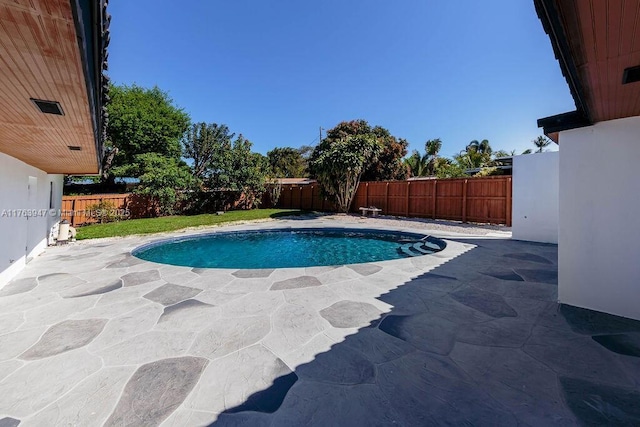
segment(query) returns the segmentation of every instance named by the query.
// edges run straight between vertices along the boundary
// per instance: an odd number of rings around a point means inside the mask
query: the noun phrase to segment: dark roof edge
[[[576,111],[549,117],[538,120],[538,127],[544,127],[545,134],[555,131],[551,130],[547,131],[547,127],[540,123],[550,123],[559,119],[567,123],[561,127],[569,125],[572,123],[579,127],[586,126],[592,124],[590,112],[585,100],[583,87],[578,77],[577,69],[570,51],[569,46],[554,0],[534,0],[535,9],[542,23],[544,30],[548,35],[556,58],[560,65],[561,71],[567,82],[576,106]],[[566,127],[556,131],[572,129]],[[583,124],[585,119],[587,124]]]
[[[110,38],[109,32],[110,16],[107,11],[108,0],[70,0],[71,7],[74,19],[77,38],[84,74],[90,112],[92,117],[98,169],[98,173],[102,173],[102,162],[104,150],[104,141],[106,137],[106,128],[108,117],[105,106],[108,101],[109,78],[104,73],[108,67],[108,56],[107,49]]]
[[[592,124],[590,120],[588,120],[580,110],[574,111],[538,119],[537,123],[538,127],[542,127],[545,134],[548,135],[552,133],[588,126]]]

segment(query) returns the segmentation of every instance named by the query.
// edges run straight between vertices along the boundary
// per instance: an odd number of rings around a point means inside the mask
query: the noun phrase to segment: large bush
[[[354,120],[346,122],[341,122],[332,129],[328,130],[326,136],[318,146],[344,141],[348,137],[364,137],[375,142],[379,146],[378,155],[371,159],[366,160],[361,178],[366,181],[374,181],[404,179],[408,176],[408,171],[403,159],[407,152],[408,142],[404,139],[395,137],[386,129],[380,126],[371,126],[366,120]],[[316,159],[316,150],[311,156],[311,163]],[[311,165],[311,175],[315,177],[316,173]]]
[[[324,192],[335,202],[340,211],[347,213],[366,167],[376,161],[383,149],[371,135],[361,135],[353,136],[349,135],[340,140],[332,141],[326,141],[317,146],[312,157],[311,167]]]
[[[149,153],[156,153],[157,155],[178,160],[181,155],[181,138],[189,126],[190,120],[189,115],[183,110],[175,105],[167,93],[156,87],[149,89],[134,85],[128,86],[122,86],[112,85],[109,90],[110,102],[106,105],[109,116],[107,128],[107,136],[106,147],[108,151],[104,167],[106,176],[111,179],[125,169],[110,170],[111,167],[130,165],[136,161],[136,156]]]
[[[133,163],[127,166],[118,167],[116,172],[125,176],[137,176],[140,182],[138,186],[134,189],[133,193],[147,197],[152,205],[151,211],[161,215],[170,215],[175,213],[179,203],[184,199],[187,193],[192,187],[194,181],[189,167],[182,161],[160,155],[156,153],[148,153],[135,156]]]

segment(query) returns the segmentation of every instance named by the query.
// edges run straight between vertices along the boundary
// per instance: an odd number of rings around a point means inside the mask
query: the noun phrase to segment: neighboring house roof
[[[411,177],[407,178],[407,181],[416,181],[429,180],[433,180],[438,178],[435,176],[414,176],[416,177]]]
[[[510,174],[513,168],[513,156],[508,156],[504,157],[500,157],[493,159],[493,166],[487,166],[483,167],[466,169],[464,172],[469,175],[474,175],[480,172],[485,169],[493,168],[503,170],[507,175]]]
[[[510,172],[513,168],[512,164],[508,164],[510,165],[500,165],[489,167],[483,167],[467,169],[464,172],[469,175],[474,175],[480,172],[485,169],[493,169],[493,168],[502,170]]]
[[[0,151],[50,173],[87,174],[99,173],[106,118],[103,106],[106,101],[108,82],[102,71],[107,67],[108,30],[110,18],[106,11],[107,0],[44,0],[16,1],[0,0],[0,56],[3,61],[0,67],[0,92],[4,94],[0,99]]]
[[[538,120],[538,125],[544,128],[544,132],[557,142],[557,132],[589,125],[598,122],[640,115],[640,103],[635,101],[640,98],[640,85],[635,78],[640,79],[640,38],[636,33],[640,25],[640,0],[628,0],[623,2],[619,0],[534,0],[537,13],[549,38],[576,105],[576,110]]]
[[[292,185],[303,185],[312,184],[318,182],[314,179],[308,178],[277,178],[277,179],[281,184]]]

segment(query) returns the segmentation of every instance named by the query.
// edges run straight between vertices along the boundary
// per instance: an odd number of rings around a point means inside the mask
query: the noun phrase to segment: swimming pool
[[[245,269],[278,268],[338,265],[364,263],[427,255],[445,249],[446,243],[440,239],[421,234],[378,230],[346,229],[280,229],[231,232],[219,232],[158,241],[137,248],[131,253],[136,257],[149,261],[172,265],[202,268],[222,268]]]

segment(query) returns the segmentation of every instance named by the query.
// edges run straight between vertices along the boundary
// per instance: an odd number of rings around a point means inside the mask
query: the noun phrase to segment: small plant
[[[103,200],[98,203],[88,206],[86,210],[86,216],[90,218],[95,218],[99,224],[118,221],[123,219],[127,216],[122,209],[118,209],[114,204],[108,201]]]

